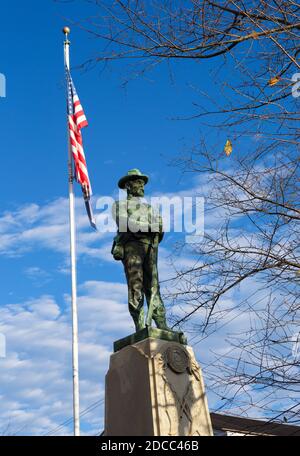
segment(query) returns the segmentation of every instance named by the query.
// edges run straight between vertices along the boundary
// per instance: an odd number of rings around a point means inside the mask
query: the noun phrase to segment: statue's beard
[[[138,189],[134,191],[131,192],[133,193],[131,193],[133,197],[143,197],[144,195],[144,190],[142,189]]]

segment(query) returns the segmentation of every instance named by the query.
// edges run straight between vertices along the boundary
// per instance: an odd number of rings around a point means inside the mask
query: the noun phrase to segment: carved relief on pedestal
[[[153,358],[154,368],[156,380],[156,398],[158,418],[160,429],[160,435],[201,435],[201,429],[205,423],[205,405],[204,388],[199,366],[186,349],[178,344],[168,344],[168,348],[162,353],[157,353]]]

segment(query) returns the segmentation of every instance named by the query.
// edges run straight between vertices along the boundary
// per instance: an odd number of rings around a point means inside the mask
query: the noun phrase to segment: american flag
[[[87,212],[91,226],[96,229],[96,225],[92,210],[90,203],[90,197],[92,193],[83,146],[81,129],[88,125],[87,121],[68,68],[66,68],[68,101],[67,99],[68,117],[69,137],[74,166],[74,172],[76,180],[81,186]]]

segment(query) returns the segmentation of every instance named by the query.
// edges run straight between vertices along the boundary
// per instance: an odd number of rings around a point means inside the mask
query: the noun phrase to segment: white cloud
[[[7,343],[7,357],[0,360],[1,376],[1,400],[0,431],[9,426],[11,433],[29,434],[40,435],[49,431],[72,416],[71,332],[70,309],[68,302],[63,312],[61,305],[50,296],[42,296],[25,302],[7,305],[0,308],[0,332],[5,335]],[[98,433],[103,427],[103,403],[96,404],[104,395],[104,379],[108,366],[109,357],[112,352],[113,341],[132,332],[133,326],[127,309],[126,298],[126,286],[122,284],[90,281],[83,284],[79,288],[78,306],[79,310],[79,335],[81,410],[96,402],[95,407],[82,418],[82,428],[89,434]],[[63,426],[57,433],[65,434],[71,432],[70,426]]]
[[[32,266],[24,269],[23,272],[26,277],[31,280],[32,284],[36,286],[42,286],[51,281],[51,276],[48,272],[41,268],[37,266]]]
[[[69,240],[68,199],[64,198],[60,198],[43,206],[39,206],[35,204],[29,204],[21,207],[14,211],[4,213],[0,219],[0,254],[12,257],[21,256],[28,252],[39,249],[46,249],[63,254],[66,256],[69,254]],[[99,255],[99,247],[94,245],[99,243],[105,235],[90,229],[88,220],[83,203],[82,198],[76,198],[76,205],[77,252],[79,256],[86,255],[94,257]]]

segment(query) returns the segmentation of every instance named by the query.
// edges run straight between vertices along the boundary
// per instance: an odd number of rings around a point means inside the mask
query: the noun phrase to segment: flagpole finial
[[[65,26],[62,31],[63,31],[64,35],[65,35],[66,39],[68,39],[68,35],[69,35],[71,31],[69,27]]]

